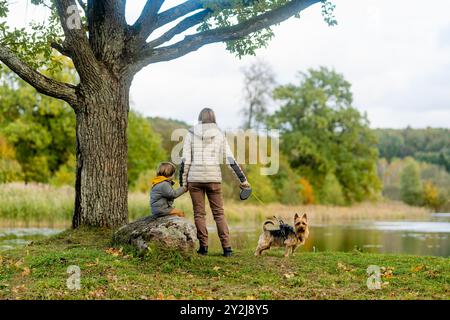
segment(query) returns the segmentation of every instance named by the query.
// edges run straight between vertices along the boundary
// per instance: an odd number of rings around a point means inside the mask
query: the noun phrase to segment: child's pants
[[[185,217],[184,211],[183,211],[179,209],[174,208],[170,213],[170,215],[175,215],[179,217]]]

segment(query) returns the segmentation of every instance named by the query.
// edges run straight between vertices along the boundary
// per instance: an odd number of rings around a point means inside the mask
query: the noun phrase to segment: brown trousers
[[[229,229],[225,218],[223,206],[223,198],[222,194],[221,183],[201,183],[191,182],[187,184],[192,199],[195,223],[197,231],[197,236],[201,246],[208,246],[208,233],[206,223],[205,194],[207,196],[214,219],[216,223],[219,237],[223,248],[231,247],[229,236]]]

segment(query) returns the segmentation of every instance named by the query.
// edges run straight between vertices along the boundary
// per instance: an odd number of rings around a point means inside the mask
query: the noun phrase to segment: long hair
[[[209,108],[204,108],[200,113],[198,117],[198,121],[201,123],[205,124],[210,123],[216,123],[216,119],[215,114],[213,110]]]

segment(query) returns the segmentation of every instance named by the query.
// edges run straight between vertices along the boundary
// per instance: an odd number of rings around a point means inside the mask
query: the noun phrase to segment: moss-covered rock
[[[150,216],[135,221],[122,227],[115,232],[113,236],[113,243],[118,245],[122,244],[127,245],[132,245],[141,251],[146,250],[149,246],[150,242],[154,242],[164,247],[171,249],[177,249],[185,251],[192,251],[195,247],[197,239],[196,234],[196,229],[194,225],[185,219],[175,216],[168,216],[157,218]]]

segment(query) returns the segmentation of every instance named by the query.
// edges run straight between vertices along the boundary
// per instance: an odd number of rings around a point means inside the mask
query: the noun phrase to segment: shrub
[[[330,205],[345,205],[346,202],[344,196],[341,185],[334,174],[330,173],[324,178],[324,183],[320,191],[320,203]]]
[[[420,177],[420,169],[418,163],[413,159],[409,158],[408,163],[404,168],[401,174],[400,188],[402,201],[410,205],[419,206],[423,204],[422,194],[422,187]]]
[[[8,159],[4,159],[0,158],[0,184],[5,183],[17,181],[20,181],[23,177],[22,169],[19,163],[15,160]]]
[[[4,137],[0,135],[0,183],[6,183],[11,182],[18,181],[23,178],[22,168],[19,163],[15,158],[15,151],[13,147],[8,143]]]
[[[76,160],[74,155],[70,155],[69,159],[66,164],[61,165],[59,169],[58,169],[50,180],[50,184],[54,186],[74,186],[75,184],[76,172]]]
[[[302,190],[302,185],[298,181],[300,177],[298,175],[290,166],[288,160],[282,155],[279,160],[279,170],[277,174],[269,176],[270,180],[271,180],[277,194],[278,201],[284,204],[289,204],[294,205],[303,203]]]
[[[304,199],[304,204],[314,204],[315,202],[314,190],[312,186],[309,181],[305,178],[301,178],[299,181],[299,182],[302,187],[301,191],[303,200]]]
[[[131,189],[134,191],[144,193],[148,193],[151,189],[152,185],[151,181],[156,175],[156,171],[154,170],[146,170],[142,172],[141,172],[133,185]]]
[[[268,176],[261,175],[260,170],[261,167],[257,165],[249,165],[245,167],[248,180],[249,181],[256,196],[261,199],[264,203],[268,203],[277,201],[277,195],[274,188],[272,183]],[[250,197],[247,201],[255,203],[259,203],[254,197]]]
[[[446,201],[445,197],[444,197],[440,191],[432,182],[428,181],[424,183],[423,188],[423,203],[425,206],[437,211],[441,208],[442,208]]]

